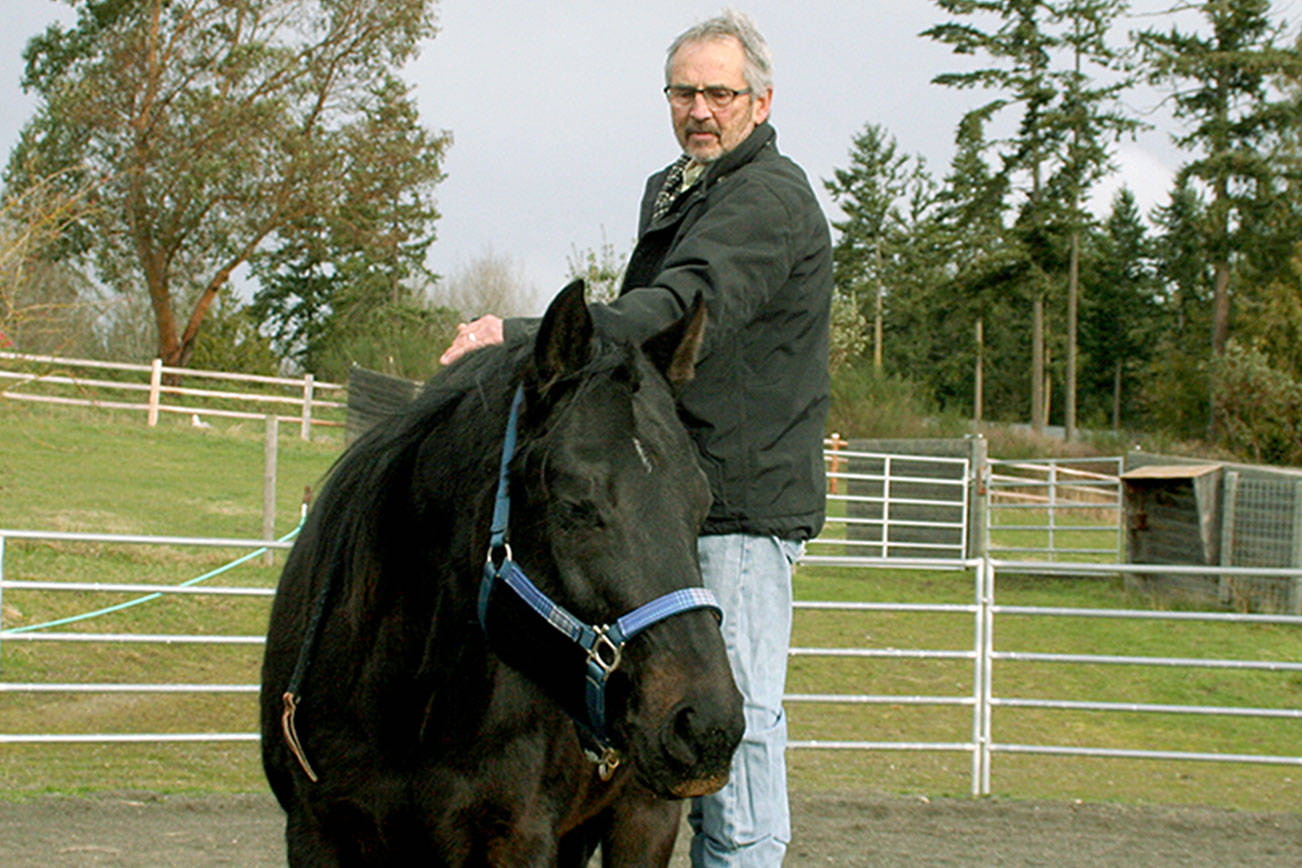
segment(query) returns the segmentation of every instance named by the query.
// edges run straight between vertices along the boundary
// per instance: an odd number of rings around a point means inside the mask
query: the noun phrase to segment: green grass
[[[1052,560],[1094,563],[1117,562],[1117,520],[1114,509],[1057,509],[1051,517],[1047,509],[1010,508],[997,506],[991,512],[991,556],[1006,560],[1034,560],[1052,558]]]
[[[164,416],[157,428],[147,428],[139,414],[56,408],[0,402],[0,528],[258,539],[261,535],[265,424],[216,420],[205,430]],[[245,791],[263,788],[255,743],[0,745],[0,792],[9,795],[121,788]],[[16,682],[170,682],[248,684],[257,682],[261,647],[9,641],[0,653],[0,680]],[[51,694],[7,693],[0,695],[0,733],[157,732],[251,732],[257,728],[256,700],[253,694]],[[6,579],[81,580],[179,584],[230,563],[246,550],[8,540],[4,563]],[[70,631],[263,635],[268,607],[267,598],[172,596],[57,629]],[[341,448],[341,434],[317,432],[310,443],[298,439],[296,427],[282,426],[278,449],[276,535],[282,535],[296,527],[306,486],[316,487]],[[133,594],[7,590],[3,599],[3,627],[15,629],[135,600]],[[283,552],[267,567],[259,558],[209,581],[213,584],[274,588]]]
[[[255,538],[261,534],[262,423],[221,423],[205,430],[168,420],[150,430],[134,415],[0,403],[0,527]],[[1302,768],[995,754],[993,791],[1011,797],[1196,804],[1274,810],[1293,805]],[[0,745],[0,799],[43,793],[132,788],[166,791],[253,791],[265,788],[254,743],[213,744]],[[1302,708],[1302,676],[1295,673],[1237,672],[1145,667],[998,662],[995,669],[995,696],[1202,705]],[[1298,755],[1302,721],[998,708],[992,723],[996,742]],[[1280,627],[1000,615],[996,625],[996,649],[1151,656],[1302,660],[1302,631]],[[255,695],[47,694],[0,693],[0,732],[251,732],[257,727]],[[0,680],[255,683],[260,647],[65,643],[4,641],[0,654]],[[243,552],[192,548],[9,541],[4,558],[7,579],[140,581],[177,584],[215,568]],[[896,792],[962,796],[969,791],[970,756],[959,752],[801,750],[789,757],[793,789],[872,788]],[[972,733],[971,709],[963,707],[790,703],[793,739],[968,742]],[[787,689],[800,693],[962,696],[971,691],[972,663],[966,660],[877,660],[795,657]],[[974,644],[972,615],[797,610],[793,643],[802,646],[968,650]],[[797,572],[797,599],[971,604],[972,576],[966,572],[859,570],[807,566]],[[66,628],[111,632],[261,634],[265,628],[266,599],[169,597]],[[1120,579],[999,575],[996,599],[1005,604],[1099,608],[1148,608],[1152,601],[1127,593]],[[281,431],[276,533],[294,527],[304,486],[316,486],[341,446],[339,436],[306,444],[287,426]],[[8,591],[4,595],[3,627],[35,624],[131,599],[131,595]],[[220,585],[274,586],[281,556],[271,568],[256,561],[212,581]],[[1035,539],[1035,532],[1000,531],[1000,539]]]
[[[1292,803],[1302,771],[1299,767],[1199,762],[1057,757],[996,753],[992,763],[992,791],[1012,797],[1212,805],[1247,810],[1277,810]],[[1302,708],[1302,673],[996,661],[993,684],[995,697],[1179,705]],[[995,743],[1298,756],[1302,720],[1148,713],[1002,708],[993,710],[992,731]],[[1069,654],[1302,661],[1302,630],[1284,626],[1001,615],[995,620],[995,650]],[[970,791],[970,755],[964,752],[794,751],[791,761],[793,786],[874,786],[893,791],[960,796]],[[972,693],[972,662],[965,660],[850,659],[800,656],[791,660],[789,692],[960,697]],[[969,742],[973,735],[971,707],[790,703],[788,709],[794,739],[935,742]],[[970,614],[796,611],[795,645],[969,651],[974,645],[974,620]],[[965,572],[854,571],[803,567],[797,577],[797,599],[969,604],[974,600],[973,576]],[[1150,608],[1151,602],[1127,592],[1119,577],[1085,578],[1003,575],[997,577],[996,602],[1005,605],[1086,608]]]

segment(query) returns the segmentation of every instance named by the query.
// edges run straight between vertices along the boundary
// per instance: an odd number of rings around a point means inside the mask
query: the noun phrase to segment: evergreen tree
[[[967,406],[978,425],[985,418],[986,406],[1005,407],[1024,405],[1024,377],[1009,375],[1021,368],[1021,357],[1007,358],[1003,352],[1013,341],[989,341],[989,335],[1015,333],[1019,325],[1016,294],[1007,291],[1015,283],[1015,272],[1026,263],[1003,224],[1007,208],[1008,178],[992,170],[985,157],[988,146],[984,134],[985,117],[975,111],[961,118],[955,137],[955,153],[938,194],[934,228],[939,254],[948,266],[941,283],[943,296],[939,304],[971,332],[952,341],[950,352],[965,370],[954,382],[943,384],[937,390],[943,401]],[[971,354],[954,352],[956,347],[972,347]],[[987,394],[998,398],[989,402]]]
[[[1279,156],[1280,139],[1300,123],[1297,103],[1280,97],[1271,84],[1283,76],[1296,80],[1302,70],[1302,52],[1279,44],[1284,24],[1270,21],[1270,0],[1212,0],[1196,4],[1211,32],[1206,34],[1190,33],[1174,27],[1167,31],[1147,30],[1137,35],[1151,83],[1171,88],[1175,115],[1188,126],[1175,140],[1179,146],[1195,155],[1178,173],[1181,186],[1194,178],[1206,185],[1210,195],[1202,222],[1203,248],[1214,269],[1210,350],[1218,356],[1224,352],[1231,330],[1235,264],[1251,251],[1252,240],[1270,234],[1260,216],[1273,210],[1271,200],[1280,193],[1279,172],[1286,164]]]
[[[1113,430],[1121,429],[1124,419],[1132,417],[1136,404],[1133,380],[1145,364],[1158,318],[1156,279],[1152,258],[1152,246],[1131,190],[1123,188],[1114,196],[1111,211],[1102,232],[1095,235],[1086,269],[1081,338],[1083,357],[1084,409],[1092,415],[1109,419]]]
[[[858,300],[866,318],[873,323],[873,354],[875,367],[882,368],[887,300],[902,277],[900,250],[907,239],[905,210],[911,183],[916,189],[925,173],[919,159],[900,153],[896,140],[881,125],[867,124],[852,140],[849,168],[834,170],[833,179],[824,181],[824,185],[845,215],[845,219],[831,222],[839,234],[833,253],[835,286],[841,295]]]
[[[1107,165],[1107,140],[1134,126],[1113,108],[1119,85],[1093,86],[1083,70],[1085,65],[1112,68],[1117,60],[1104,37],[1124,4],[1111,0],[935,0],[944,11],[969,19],[998,21],[996,26],[984,31],[974,23],[947,22],[922,34],[949,45],[959,54],[987,56],[991,66],[935,76],[935,83],[960,88],[979,87],[1000,94],[976,111],[984,118],[1011,107],[1020,111],[1016,132],[1000,148],[1003,174],[1020,180],[1023,202],[1012,228],[1018,240],[1005,254],[1023,258],[1020,264],[1010,263],[1005,272],[1030,299],[1032,309],[1031,368],[1031,417],[1034,428],[1042,428],[1046,420],[1045,297],[1074,270],[1075,254],[1064,252],[1081,220],[1080,199]],[[1064,51],[1071,57],[1071,67],[1064,69],[1054,63]]]
[[[1160,310],[1149,362],[1141,378],[1141,403],[1148,425],[1183,437],[1204,434],[1207,428],[1210,388],[1207,337],[1210,331],[1213,267],[1205,255],[1203,229],[1206,222],[1206,205],[1187,180],[1175,186],[1166,205],[1155,209],[1154,218],[1159,231],[1153,241]]]
[[[1082,234],[1086,231],[1089,218],[1083,206],[1084,197],[1110,165],[1109,145],[1119,136],[1136,131],[1140,124],[1119,110],[1119,97],[1131,83],[1127,77],[1100,83],[1086,73],[1085,63],[1115,73],[1119,64],[1119,55],[1107,41],[1110,28],[1126,6],[1121,0],[1070,0],[1059,10],[1059,17],[1067,28],[1062,38],[1072,57],[1072,70],[1066,75],[1056,123],[1068,133],[1066,154],[1050,182],[1056,199],[1066,204],[1069,227],[1069,254],[1067,292],[1064,424],[1067,440],[1075,439],[1077,416],[1079,278]]]

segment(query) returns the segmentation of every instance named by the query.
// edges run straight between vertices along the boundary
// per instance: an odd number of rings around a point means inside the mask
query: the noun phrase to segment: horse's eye
[[[594,502],[589,500],[577,500],[575,501],[563,501],[560,505],[561,512],[567,524],[578,526],[595,527],[600,527],[605,524],[600,510]]]

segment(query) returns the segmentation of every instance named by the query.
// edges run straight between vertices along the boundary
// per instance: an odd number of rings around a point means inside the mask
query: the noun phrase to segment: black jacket
[[[806,540],[818,534],[824,521],[825,483],[822,447],[829,396],[828,334],[833,275],[829,227],[802,169],[777,151],[774,129],[765,122],[736,148],[709,166],[700,180],[657,221],[651,211],[668,169],[649,178],[642,203],[638,242],[631,256],[619,298],[607,306],[593,305],[595,328],[612,338],[645,338],[682,315],[698,291],[704,294],[710,317],[695,378],[680,394],[682,417],[698,447],[714,498],[704,534],[743,532]]]

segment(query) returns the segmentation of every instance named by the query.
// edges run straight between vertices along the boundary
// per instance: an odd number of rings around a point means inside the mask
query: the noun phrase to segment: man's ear
[[[752,117],[756,125],[764,123],[769,117],[771,112],[773,91],[772,87],[768,87],[762,94],[758,94],[754,97],[755,101]]]
[[[664,330],[643,342],[642,349],[647,357],[675,388],[680,388],[694,377],[695,365],[703,340],[708,314],[702,294],[698,292],[684,316]]]

